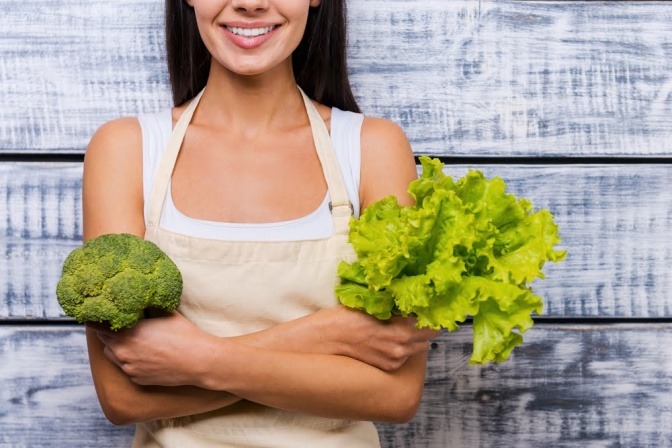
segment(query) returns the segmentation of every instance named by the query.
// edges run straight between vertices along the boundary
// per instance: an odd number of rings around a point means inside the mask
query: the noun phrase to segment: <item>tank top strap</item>
[[[303,98],[310,124],[316,150],[323,172],[331,199],[329,207],[332,215],[334,234],[347,234],[349,230],[349,220],[353,213],[353,207],[349,199],[340,168],[327,128],[317,110],[305,93],[297,86]],[[152,228],[158,228],[170,182],[176,161],[189,125],[205,89],[203,89],[189,104],[177,122],[172,132],[165,151],[156,172],[154,183],[149,198],[147,221],[148,230]]]

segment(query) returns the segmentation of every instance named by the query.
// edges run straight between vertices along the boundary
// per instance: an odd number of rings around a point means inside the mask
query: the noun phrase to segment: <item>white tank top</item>
[[[169,187],[159,225],[166,230],[194,237],[219,240],[242,241],[290,241],[319,239],[329,237],[333,231],[333,223],[329,207],[330,197],[328,192],[318,208],[309,214],[294,220],[266,223],[231,223],[191,218],[183,214],[175,207]],[[353,206],[355,216],[359,216],[359,192],[361,159],[360,134],[364,115],[332,108],[330,138],[335,151],[349,198]],[[145,222],[147,218],[149,199],[156,173],[172,131],[172,122],[171,109],[156,113],[139,115],[138,119],[142,130],[143,160],[143,191]]]

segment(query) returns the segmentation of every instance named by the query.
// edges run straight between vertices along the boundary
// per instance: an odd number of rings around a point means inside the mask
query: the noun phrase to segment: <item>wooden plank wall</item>
[[[418,416],[406,425],[379,425],[384,447],[672,447],[672,333],[672,34],[672,3],[635,1],[350,0],[349,61],[355,92],[366,114],[386,116],[404,125],[416,153],[442,156],[449,164],[446,172],[458,176],[471,166],[506,179],[512,191],[555,213],[569,256],[564,264],[547,268],[548,279],[535,286],[546,302],[545,312],[507,364],[469,368],[470,328],[442,336],[432,348],[425,396]],[[81,155],[94,129],[109,118],[158,110],[170,105],[163,50],[161,0],[0,0],[4,20],[0,29],[0,248],[0,437],[0,447],[129,446],[132,428],[109,425],[100,412],[89,375],[82,327],[64,317],[53,295],[63,258],[81,241]]]

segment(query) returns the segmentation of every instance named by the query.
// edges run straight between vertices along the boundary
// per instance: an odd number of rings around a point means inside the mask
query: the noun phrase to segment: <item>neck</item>
[[[269,72],[254,76],[242,76],[233,74],[217,64],[212,65],[205,92],[199,105],[195,119],[204,125],[220,127],[223,122],[227,128],[249,138],[271,130],[296,125],[297,120],[306,121],[303,102],[296,85],[290,61]]]

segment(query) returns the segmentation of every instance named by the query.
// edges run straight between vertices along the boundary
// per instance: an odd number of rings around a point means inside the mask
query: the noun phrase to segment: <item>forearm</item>
[[[159,419],[181,417],[219,409],[240,401],[240,398],[228,392],[208,390],[193,386],[176,386],[172,387],[156,386],[143,386],[133,383],[125,373],[105,357],[103,353],[104,347],[92,331],[87,330],[87,341],[89,349],[89,355],[96,391],[103,411],[107,418],[114,424],[121,425]]]
[[[203,413],[223,408],[242,400],[230,393],[208,390],[191,386],[174,386],[170,387],[156,386],[138,386],[134,391],[107,401],[104,406],[101,399],[101,405],[107,418],[116,425],[122,425],[160,419],[176,418]]]
[[[246,347],[235,344],[224,344],[214,357],[213,370],[203,378],[203,386],[211,389],[226,390],[249,400],[273,407],[331,418],[400,422],[408,421],[416,413],[422,393],[427,355],[417,355],[410,359],[398,370],[387,372],[345,356],[296,353]]]
[[[417,329],[415,320],[396,316],[386,321],[381,321],[360,311],[352,310],[342,306],[337,306],[332,308],[320,310],[309,315],[254,333],[231,338],[234,341],[252,347],[311,354],[343,355],[357,360],[386,371],[396,370],[404,364],[408,358],[414,355],[427,352],[430,340],[438,336],[440,332],[428,329]]]
[[[336,308],[321,311],[258,333],[244,336],[224,338],[203,332],[178,313],[171,313],[165,317],[143,320],[131,330],[118,333],[105,328],[97,328],[90,342],[92,365],[101,390],[98,394],[110,420],[120,420],[114,414],[121,410],[123,421],[137,421],[166,417],[202,412],[229,404],[237,398],[214,391],[226,391],[240,397],[269,406],[328,417],[392,421],[405,421],[413,415],[420,399],[424,380],[427,339],[422,330],[415,329],[412,321],[382,322],[358,312]],[[172,388],[157,388],[148,389],[135,385],[166,386],[193,386],[213,390],[211,394],[200,395],[185,409],[181,402],[170,402]],[[388,368],[382,363],[369,361],[378,358],[377,353],[397,352],[398,365]],[[174,396],[179,400],[195,391],[174,389],[181,392]],[[350,356],[347,352],[357,350],[371,353]],[[409,352],[415,338],[421,342]],[[388,340],[394,341],[391,349],[387,347]],[[105,391],[111,391],[115,395],[108,397]],[[167,334],[180,336],[166,338]]]
[[[336,331],[331,331],[335,324],[328,315],[331,310],[319,310],[314,313],[286,322],[279,324],[257,332],[229,338],[231,340],[250,347],[270,349],[301,353],[326,354],[344,354],[344,347],[339,342]]]

